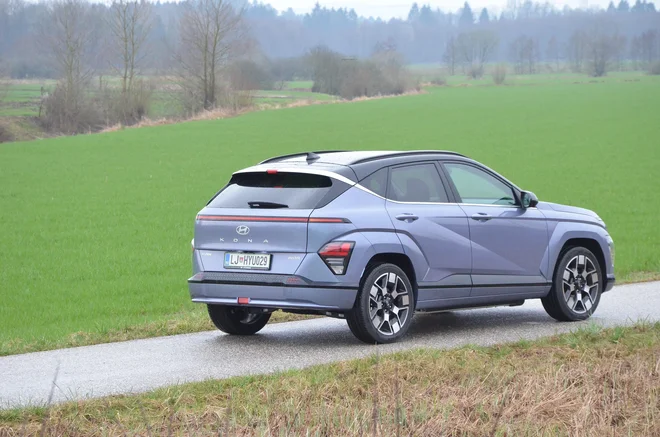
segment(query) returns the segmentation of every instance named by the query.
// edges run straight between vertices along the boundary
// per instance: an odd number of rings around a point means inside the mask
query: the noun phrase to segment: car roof
[[[517,186],[495,171],[485,165],[457,152],[440,150],[394,151],[351,151],[338,150],[332,151],[304,152],[273,157],[255,165],[236,172],[240,173],[256,171],[265,171],[278,169],[286,171],[297,171],[329,175],[334,175],[354,183],[362,180],[366,177],[383,168],[398,165],[438,160],[445,160],[460,161],[475,164],[495,175],[515,189],[520,190]]]
[[[251,169],[256,170],[263,170],[265,166],[272,166],[278,168],[283,166],[295,167],[306,166],[310,171],[314,169],[332,171],[356,181],[360,180],[384,167],[421,161],[448,158],[463,160],[470,159],[456,152],[440,150],[394,151],[339,151],[330,151],[305,152],[274,157],[266,160]]]
[[[289,155],[277,156],[261,162],[260,164],[271,163],[289,163],[304,162],[308,164],[315,163],[320,163],[342,165],[353,165],[385,158],[402,157],[436,155],[448,155],[464,157],[464,155],[449,151],[431,150],[405,151],[349,151],[338,150],[334,151],[303,152]]]

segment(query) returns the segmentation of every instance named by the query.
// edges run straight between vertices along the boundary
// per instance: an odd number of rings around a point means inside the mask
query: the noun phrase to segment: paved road
[[[232,337],[216,331],[34,353],[0,358],[0,408],[47,403],[56,369],[60,366],[53,398],[54,402],[132,392],[141,392],[168,385],[212,378],[225,378],[240,375],[265,373],[366,356],[375,353],[375,346],[365,345],[354,339],[343,320],[325,318],[269,325],[258,335],[246,338]],[[470,343],[484,345],[541,337],[575,329],[585,323],[558,323],[548,317],[538,301],[530,301],[521,307],[484,309],[435,314],[417,315],[406,339],[393,345],[378,346],[380,353],[419,347],[450,348]],[[641,319],[660,320],[660,282],[618,286],[603,296],[600,306],[591,320],[603,326],[629,324]]]

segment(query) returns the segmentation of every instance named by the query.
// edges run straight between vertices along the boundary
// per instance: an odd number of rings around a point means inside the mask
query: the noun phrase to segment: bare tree
[[[107,23],[113,39],[112,44],[116,53],[118,62],[112,66],[121,79],[122,93],[129,93],[132,89],[133,81],[138,73],[139,64],[145,56],[145,43],[151,27],[151,4],[144,0],[115,0],[111,6]]]
[[[215,108],[219,103],[220,74],[222,69],[230,63],[231,58],[235,56],[244,42],[245,30],[242,24],[242,13],[238,11],[226,0],[192,0],[186,4],[184,13],[180,23],[181,42],[176,57],[181,69],[182,86],[188,98],[187,101],[192,111],[203,109],[209,110]]]
[[[141,66],[146,55],[146,43],[152,24],[151,17],[152,5],[145,0],[114,0],[106,16],[106,25],[109,32],[110,64],[113,71],[120,78],[121,86],[119,91],[110,87],[105,87],[100,77],[99,86],[103,89],[105,116],[109,122],[119,122],[123,124],[132,124],[138,122],[147,113],[151,95],[151,90],[143,80],[138,80]]]
[[[561,69],[560,68],[561,54],[560,45],[555,35],[548,41],[546,52],[546,57],[549,62],[553,63],[554,71],[557,72]]]
[[[0,74],[0,105],[3,104],[5,99],[8,94],[9,90],[9,82],[2,80],[2,76]]]
[[[571,36],[568,42],[567,49],[567,53],[572,72],[582,72],[583,66],[587,52],[589,40],[585,32],[581,30],[576,30]]]
[[[88,46],[93,30],[89,24],[88,19],[89,5],[83,0],[56,0],[49,5],[48,14],[44,17],[41,28],[42,36],[40,42],[44,43],[45,48],[57,67],[68,88],[73,89],[92,76],[92,72],[88,62]]]
[[[624,70],[625,61],[626,57],[627,49],[627,40],[626,36],[618,33],[614,35],[613,46],[614,51],[613,55],[615,64],[617,70],[622,71]]]
[[[43,17],[40,28],[41,34],[40,43],[54,63],[60,74],[60,80],[55,91],[51,94],[45,105],[46,123],[50,128],[69,133],[77,132],[89,126],[89,112],[85,107],[85,87],[93,73],[89,63],[91,52],[90,47],[94,41],[93,27],[89,19],[90,5],[83,0],[57,0],[49,4],[47,14]]]
[[[525,35],[521,35],[511,43],[510,48],[511,57],[514,63],[516,74],[534,74],[536,71],[535,65],[538,58],[538,44],[534,39]]]
[[[455,75],[457,63],[458,63],[458,55],[456,39],[452,35],[446,44],[445,51],[443,57],[444,62],[446,63],[449,70],[449,74],[452,76]]]
[[[618,33],[610,33],[609,29],[605,27],[595,27],[592,32],[588,37],[586,62],[587,73],[595,77],[600,77],[606,75],[611,66],[611,62],[616,56],[620,46]]]
[[[5,69],[2,62],[2,59],[0,59],[0,104],[2,104],[8,94],[9,90],[9,82],[3,80],[5,76]]]
[[[653,30],[649,30],[642,33],[639,38],[639,48],[642,61],[646,64],[650,64],[659,59],[660,59],[660,32]]]
[[[463,60],[466,71],[472,78],[477,78],[482,76],[484,71],[484,65],[489,59],[497,47],[499,42],[499,38],[494,32],[485,30],[478,30],[460,34],[457,39],[457,44],[458,52]]]
[[[642,41],[641,36],[633,37],[631,41],[630,48],[630,52],[629,56],[631,60],[633,65],[633,69],[638,70],[640,67],[640,61],[643,65],[642,56]]]

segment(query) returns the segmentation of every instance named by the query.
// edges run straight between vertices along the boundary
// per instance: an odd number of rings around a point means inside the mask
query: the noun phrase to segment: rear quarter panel
[[[342,281],[351,286],[358,285],[368,261],[375,255],[381,253],[397,253],[404,254],[404,249],[394,230],[391,220],[385,209],[385,200],[364,191],[356,187],[352,187],[344,193],[324,207],[314,210],[311,217],[336,217],[349,219],[351,224],[332,224],[310,223],[308,229],[308,244],[307,248],[308,256],[299,269],[297,273],[304,276],[306,272],[311,275],[327,278],[325,271],[316,271],[316,257],[322,267],[329,272],[329,270],[315,253],[329,241],[352,241],[356,243],[346,274],[342,276],[335,276],[336,280]]]

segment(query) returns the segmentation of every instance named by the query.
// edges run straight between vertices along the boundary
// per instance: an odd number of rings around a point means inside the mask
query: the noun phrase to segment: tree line
[[[497,15],[487,9],[473,10],[467,2],[459,11],[445,11],[413,3],[407,18],[386,20],[358,16],[354,10],[326,8],[318,4],[308,14],[296,14],[291,9],[280,13],[267,4],[257,3],[239,4],[232,0],[232,9],[240,11],[252,45],[262,54],[273,59],[299,57],[320,44],[346,56],[368,58],[378,44],[386,43],[395,46],[408,63],[442,62],[448,43],[456,40],[460,34],[479,29],[488,29],[498,36],[498,45],[492,49],[492,62],[520,62],[520,52],[529,52],[540,62],[570,62],[578,49],[575,33],[601,31],[618,35],[621,59],[642,62],[658,55],[649,34],[642,37],[643,32],[657,33],[660,29],[660,15],[654,3],[638,0],[633,5],[624,0],[605,9],[558,9],[547,3],[513,2]],[[49,1],[37,3],[20,0],[0,0],[0,60],[17,75],[54,75],[52,66],[45,62],[43,53],[34,49],[41,45],[36,31],[52,7]],[[150,6],[151,22],[146,37],[150,55],[141,62],[149,70],[164,71],[176,65],[173,49],[181,38],[181,22],[191,2],[158,2]],[[112,4],[91,3],[87,12],[96,25],[90,37],[106,42],[115,31],[103,16],[115,13]],[[93,60],[95,69],[108,68],[104,48],[100,45],[98,57]]]
[[[599,76],[612,69],[658,69],[660,58],[660,14],[652,2],[637,0],[633,5],[623,0],[604,9],[557,9],[548,3],[512,2],[499,15],[485,9],[473,10],[467,1],[459,11],[445,11],[413,3],[407,17],[387,20],[358,16],[354,10],[327,8],[317,4],[308,14],[296,14],[290,9],[281,13],[265,3],[240,4],[235,0],[188,0],[181,2],[148,2],[144,0],[115,0],[111,3],[91,3],[81,0],[53,0],[37,3],[20,0],[0,0],[0,74],[17,78],[48,77],[58,79],[58,85],[45,96],[40,112],[49,129],[74,133],[100,125],[137,122],[147,112],[154,86],[146,77],[167,77],[165,87],[174,91],[187,115],[221,106],[240,107],[249,96],[241,91],[276,87],[291,79],[314,79],[314,90],[347,97],[402,92],[415,87],[402,65],[406,63],[444,63],[449,74],[466,74],[475,78],[483,75],[488,64],[510,63],[518,74],[534,74],[542,68],[552,71],[569,70]]]

